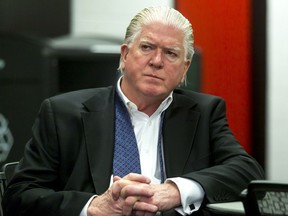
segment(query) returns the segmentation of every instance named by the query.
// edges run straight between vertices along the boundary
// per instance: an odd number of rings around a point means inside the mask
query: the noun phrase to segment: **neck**
[[[157,96],[153,95],[147,95],[140,91],[136,91],[135,89],[130,89],[129,86],[124,84],[124,80],[122,78],[120,85],[121,90],[126,97],[132,102],[136,105],[139,111],[143,112],[149,116],[151,116],[158,108],[163,101],[169,95],[161,95]]]
[[[149,116],[151,116],[158,108],[162,102],[166,97],[162,98],[155,97],[153,96],[149,96],[141,94],[134,94],[128,91],[125,91],[122,87],[122,90],[126,97],[132,102],[136,105],[139,111],[143,112]]]
[[[144,101],[142,101],[138,103],[135,103],[133,100],[133,104],[134,102],[137,106],[139,111],[143,112],[149,116],[151,116],[158,108],[161,103],[162,102],[152,103],[148,103]]]

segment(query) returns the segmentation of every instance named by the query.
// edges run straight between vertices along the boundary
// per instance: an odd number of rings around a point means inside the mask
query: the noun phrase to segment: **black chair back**
[[[271,215],[275,216],[282,215],[288,215],[288,183],[271,181],[265,180],[256,180],[251,182],[248,186],[247,193],[243,200],[243,204],[245,209],[246,215],[256,216]]]

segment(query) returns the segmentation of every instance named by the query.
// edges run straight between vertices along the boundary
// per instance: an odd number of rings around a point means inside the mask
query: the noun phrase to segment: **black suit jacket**
[[[112,163],[114,143],[114,101],[115,87],[82,90],[64,94],[47,99],[43,102],[38,116],[32,129],[32,137],[26,146],[23,158],[20,162],[17,172],[5,193],[3,203],[5,215],[78,215],[89,198],[94,194],[101,194],[108,189],[112,170]],[[247,154],[235,139],[228,126],[226,118],[224,101],[218,97],[181,90],[175,90],[173,94],[173,102],[167,110],[163,121],[163,147],[167,177],[182,177],[192,179],[200,183],[206,192],[205,201],[210,202],[221,202],[239,199],[239,193],[246,187],[250,180],[263,178],[263,171],[256,161]]]

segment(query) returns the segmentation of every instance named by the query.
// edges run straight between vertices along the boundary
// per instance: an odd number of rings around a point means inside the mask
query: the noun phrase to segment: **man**
[[[193,37],[192,28],[188,20],[177,11],[166,7],[151,7],[143,10],[134,17],[127,29],[125,40],[121,48],[121,57],[120,68],[123,74],[116,86],[104,88],[77,91],[53,97],[44,101],[33,127],[32,139],[27,143],[23,158],[20,162],[16,174],[9,185],[4,196],[3,204],[5,215],[133,215],[153,215],[170,210],[175,215],[182,215],[200,212],[207,202],[219,202],[237,200],[240,193],[251,180],[263,178],[262,170],[255,160],[248,155],[234,138],[226,122],[225,103],[218,97],[176,89],[184,80],[193,55]],[[137,145],[136,151],[132,149],[133,144]],[[127,173],[121,173],[129,166]],[[125,163],[127,159],[135,161]],[[126,149],[131,148],[132,153]]]

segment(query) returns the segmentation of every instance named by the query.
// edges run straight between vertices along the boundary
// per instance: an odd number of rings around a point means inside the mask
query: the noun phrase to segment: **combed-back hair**
[[[126,30],[125,40],[124,41],[128,46],[133,43],[135,39],[141,32],[142,27],[151,23],[155,22],[159,22],[165,25],[170,25],[179,29],[183,32],[184,36],[184,44],[185,54],[186,60],[192,60],[194,52],[194,39],[192,26],[188,19],[183,16],[180,12],[172,8],[165,6],[158,6],[154,7],[149,7],[145,8],[137,14],[135,16],[131,21]]]

